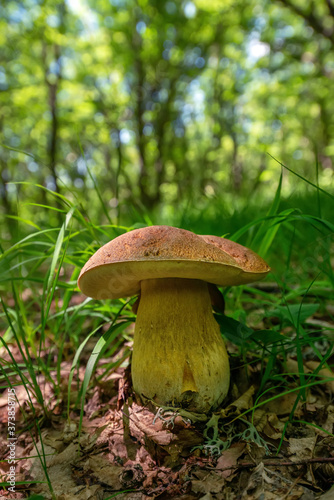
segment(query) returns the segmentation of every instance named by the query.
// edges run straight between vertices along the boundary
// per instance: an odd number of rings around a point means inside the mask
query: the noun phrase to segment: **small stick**
[[[288,490],[284,495],[282,498],[282,500],[283,500],[287,499],[289,495],[302,478],[304,474],[303,471],[296,479],[292,484]]]
[[[265,460],[263,462],[265,466],[279,466],[277,467],[283,466],[302,465],[306,465],[314,463],[334,463],[334,457],[320,457],[318,458],[314,458],[302,460],[294,462],[291,461],[285,462]],[[244,462],[246,463],[241,463],[237,465],[218,469],[216,470],[223,471],[235,469],[242,468],[252,468],[258,465],[251,462]]]

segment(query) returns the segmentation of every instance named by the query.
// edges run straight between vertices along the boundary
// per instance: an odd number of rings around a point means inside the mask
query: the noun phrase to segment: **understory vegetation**
[[[324,0],[308,3],[291,0],[189,0],[179,3],[169,0],[9,0],[0,6],[0,42],[3,60],[0,64],[0,391],[0,497],[34,500],[119,499],[289,500],[330,498],[334,475],[334,273],[333,269],[334,199],[333,181],[334,123],[334,1]],[[203,235],[223,236],[254,250],[272,269],[264,281],[220,289],[226,305],[213,310],[229,353],[232,384],[223,405],[207,414],[194,414],[183,408],[142,406],[132,390],[131,363],[137,297],[98,301],[85,297],[76,285],[81,268],[99,247],[125,232],[152,225],[169,225]]]
[[[156,435],[184,425],[189,434],[176,454],[157,440],[153,457],[157,463],[178,470],[187,457],[203,457],[202,462],[217,463],[227,450],[235,450],[242,456],[245,443],[263,451],[265,459],[286,456],[293,440],[297,438],[314,444],[308,455],[300,457],[314,459],[315,450],[322,449],[321,459],[330,459],[334,444],[331,396],[334,388],[333,365],[333,273],[331,259],[333,227],[332,214],[322,217],[332,202],[332,195],[312,187],[309,198],[317,202],[307,207],[309,211],[288,207],[289,200],[281,200],[281,175],[272,203],[259,218],[253,218],[252,209],[241,227],[238,214],[227,225],[236,229],[227,233],[228,238],[243,242],[263,256],[271,264],[272,272],[264,282],[222,289],[227,309],[215,313],[230,354],[232,381],[229,396],[221,409],[201,419],[184,411],[159,408],[158,417],[151,413],[151,425],[162,424]],[[129,230],[158,222],[146,214],[133,225],[126,227],[110,223],[94,224],[88,212],[57,193],[57,206],[33,206],[63,219],[61,227],[40,227],[33,221],[16,216],[13,220],[23,237],[1,252],[2,313],[1,364],[3,396],[0,408],[4,418],[8,388],[14,388],[17,396],[17,432],[22,444],[18,461],[23,492],[33,490],[58,498],[62,488],[50,460],[56,452],[62,452],[66,443],[76,443],[76,451],[71,458],[71,465],[91,451],[92,444],[87,442],[87,433],[91,424],[97,436],[102,432],[111,413],[118,416],[126,434],[125,416],[136,408],[129,380],[129,365],[135,316],[131,309],[134,299],[97,301],[86,298],[78,291],[77,280],[81,268],[95,250],[111,239]],[[136,482],[126,481],[104,485],[104,498],[115,489],[165,493],[166,497],[185,492],[185,483],[179,477],[171,489],[171,479],[143,486],[145,475]],[[318,493],[329,488],[332,472],[320,472],[314,481],[305,486]],[[189,223],[182,226],[200,233],[209,231],[202,214],[196,219],[193,212]],[[60,447],[50,448],[50,429],[57,430]],[[109,441],[109,451],[122,465],[127,461]],[[215,215],[211,221],[212,229],[218,227]],[[170,223],[179,227],[181,221],[174,218]],[[88,470],[96,479],[98,472],[93,468]],[[213,492],[222,478],[217,476]],[[36,191],[47,188],[35,186]],[[119,380],[123,381],[117,390]]]

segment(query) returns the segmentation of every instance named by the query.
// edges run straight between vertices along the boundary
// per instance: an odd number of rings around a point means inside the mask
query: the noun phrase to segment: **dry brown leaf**
[[[330,369],[326,368],[319,369],[318,376],[325,378],[324,379],[332,378],[332,381],[329,381],[324,384],[329,391],[333,394],[334,392],[334,374]],[[308,371],[313,372],[319,367],[320,363],[321,362],[313,361],[308,361],[304,365],[310,370]]]
[[[137,441],[147,448],[154,458],[168,467],[173,467],[182,461],[182,454],[184,450],[188,450],[203,443],[203,436],[193,429],[191,429],[187,423],[183,423],[182,419],[175,419],[175,427],[166,428],[166,422],[158,418],[150,411],[146,408],[139,406],[134,402],[128,409],[129,413],[129,432]]]
[[[305,460],[309,459],[313,457],[315,444],[316,444],[317,436],[312,437],[298,438],[290,438],[288,448],[290,455],[289,459],[293,462],[297,462],[301,460]],[[308,481],[312,482],[312,476],[309,467],[304,477]]]
[[[257,499],[269,500],[277,498],[276,496],[273,496],[271,492],[267,489],[265,487],[266,484],[272,485],[274,481],[268,477],[265,471],[264,464],[261,462],[254,470],[249,479],[246,487],[242,495],[242,499],[253,500],[259,500]]]
[[[248,390],[226,408],[220,411],[220,416],[223,418],[235,416],[239,415],[244,410],[249,409],[252,405],[252,396],[254,395],[255,389],[253,385],[248,388]]]
[[[219,471],[221,476],[226,479],[235,474],[235,470],[231,469],[232,470],[221,470],[223,469],[237,465],[237,461],[239,457],[243,454],[246,444],[242,443],[236,443],[231,446],[228,450],[223,451],[217,462],[216,470]]]
[[[332,486],[332,488],[324,494],[319,497],[318,500],[333,500],[334,496],[334,486]]]
[[[306,500],[310,500],[315,498],[314,494],[305,488],[295,483],[295,479],[293,480],[286,478],[285,475],[286,471],[282,470],[276,471],[266,468],[262,462],[254,469],[254,471],[250,477],[247,485],[241,497],[244,500],[297,500],[302,498]]]
[[[200,471],[195,474],[198,479],[193,479],[191,483],[192,485],[192,490],[196,493],[205,493],[203,494],[212,493],[219,493],[223,488],[225,483],[225,479],[219,474],[213,471],[208,472],[206,471]]]
[[[55,449],[45,444],[42,451],[40,443],[38,443],[39,454],[45,453],[45,458],[48,468],[48,475],[53,486],[55,497],[60,498],[65,492],[69,495],[73,495],[80,491],[80,488],[74,480],[72,476],[71,463],[76,457],[77,449],[75,445],[71,445],[57,456],[53,456]],[[45,480],[44,471],[38,458],[31,458],[26,464],[26,470],[34,480],[43,482],[31,488],[33,492],[42,494],[47,499],[51,499],[51,495]],[[36,457],[36,451],[34,448],[31,453],[31,457]],[[71,498],[70,496],[66,498]]]
[[[297,393],[291,393],[285,394],[283,393],[281,397],[275,399],[267,403],[263,407],[266,413],[272,413],[278,416],[282,416],[289,415],[292,409],[294,404],[297,397]],[[301,407],[301,403],[298,403],[296,411],[297,415]]]
[[[169,445],[173,438],[173,434],[168,429],[164,428],[164,423],[158,418],[153,425],[153,422],[155,415],[146,408],[140,406],[134,403],[129,408],[129,426],[131,435],[143,444],[145,444],[147,438],[151,439],[157,444],[164,446]]]
[[[284,428],[284,422],[280,421],[275,413],[268,413],[263,410],[258,409],[254,413],[254,424],[258,432],[260,432],[264,434],[268,437],[272,439],[280,439],[282,435]]]
[[[86,462],[82,464],[83,470],[85,474],[85,481],[90,478],[90,482],[94,483],[101,482],[109,486],[116,491],[121,489],[121,484],[120,475],[124,469],[119,466],[110,463],[106,456],[94,456],[89,458]]]
[[[313,436],[312,437],[296,438],[290,438],[289,441],[288,449],[291,456],[289,457],[291,461],[298,461],[306,459],[312,458],[317,437]]]
[[[199,500],[213,500],[213,498],[211,494],[212,493],[207,493]]]
[[[334,394],[334,373],[327,368],[323,368],[318,371],[318,376],[326,379],[331,378],[333,379],[332,381],[329,381],[323,384],[330,392]],[[321,362],[315,361],[305,361],[304,364],[304,369],[305,373],[313,373],[319,366]],[[298,363],[294,358],[288,358],[286,365],[287,371],[293,373],[299,373]]]
[[[321,427],[326,431],[332,433],[330,434],[334,434],[334,405],[328,405],[326,409],[327,418],[326,418],[325,422],[322,423]]]

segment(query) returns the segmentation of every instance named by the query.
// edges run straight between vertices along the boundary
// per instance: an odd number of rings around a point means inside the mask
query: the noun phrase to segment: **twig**
[[[283,500],[287,499],[290,494],[295,487],[303,477],[304,473],[303,471],[296,479],[289,488],[287,492],[286,492],[282,498],[282,500]]]
[[[290,461],[285,462],[277,461],[272,461],[264,459],[263,462],[265,466],[285,466],[302,465],[306,465],[316,463],[334,463],[334,457],[320,457],[318,458],[314,458],[302,460],[294,462]],[[241,463],[237,465],[223,468],[219,468],[219,471],[224,471],[241,468],[252,468],[257,466],[259,464],[255,464],[252,462],[244,462],[246,463]]]

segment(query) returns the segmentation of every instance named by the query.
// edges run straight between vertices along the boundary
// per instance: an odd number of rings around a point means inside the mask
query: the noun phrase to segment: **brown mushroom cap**
[[[199,236],[189,231],[168,226],[152,226],[134,230],[117,237],[102,247],[90,258],[81,271],[78,281],[79,287],[84,294],[95,299],[120,298],[134,295],[140,291],[140,282],[147,279],[158,278],[181,278],[198,279],[218,285],[225,286],[243,284],[264,278],[270,269],[263,259],[250,250],[232,241],[214,236]]]

